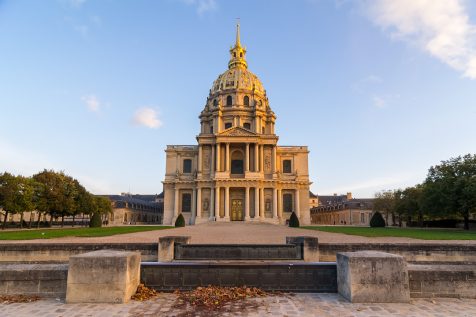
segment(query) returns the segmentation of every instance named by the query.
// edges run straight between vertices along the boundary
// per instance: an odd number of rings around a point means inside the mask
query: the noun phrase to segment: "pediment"
[[[232,127],[218,134],[220,136],[256,136],[256,133],[253,132],[248,130],[241,127]]]

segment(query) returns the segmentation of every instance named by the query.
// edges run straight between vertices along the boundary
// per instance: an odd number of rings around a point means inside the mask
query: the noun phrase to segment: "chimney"
[[[347,192],[347,200],[352,200],[353,198],[352,197],[352,193],[351,192]]]

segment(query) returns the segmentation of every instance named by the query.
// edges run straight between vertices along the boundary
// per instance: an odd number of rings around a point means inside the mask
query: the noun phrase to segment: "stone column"
[[[258,155],[259,147],[258,143],[255,143],[254,150],[254,157],[255,155],[254,164],[254,171],[257,172],[259,171],[259,157]]]
[[[226,143],[226,165],[225,163],[226,168],[226,172],[230,172],[230,143]]]
[[[264,188],[261,188],[260,191],[260,212],[259,214],[261,219],[264,219],[265,216],[264,211],[265,213],[264,198]]]
[[[249,143],[246,143],[246,167],[245,171],[248,172],[249,172],[250,168],[250,163],[249,165],[250,161],[249,148]]]
[[[261,145],[260,148],[260,171],[263,172],[264,172],[264,145]]]
[[[220,187],[217,186],[215,189],[215,217],[217,220],[220,216]]]
[[[195,223],[196,213],[196,191],[197,191],[195,187],[192,192],[192,201],[191,208],[192,206],[191,215],[191,224],[193,224]]]
[[[211,161],[210,170],[210,174],[213,175],[215,170],[215,145],[211,145]]]
[[[272,148],[272,173],[276,173],[277,171],[277,158],[276,151],[277,153],[276,146],[275,144]]]
[[[282,197],[282,189],[279,189],[278,192],[278,216],[279,218],[283,218],[283,214]]]
[[[215,191],[213,187],[210,187],[210,199],[209,208],[210,210],[209,219],[212,220],[215,214],[215,202],[214,195]]]
[[[197,193],[196,210],[196,218],[200,219],[201,218],[202,204],[201,193],[202,195],[202,188],[197,188]]]
[[[228,220],[230,219],[229,212],[229,188],[227,185],[225,188],[225,219]]]
[[[198,149],[198,165],[197,169],[199,173],[202,172],[202,157],[203,153],[202,149],[202,145],[199,144]]]
[[[273,190],[273,219],[277,219],[278,218],[277,205],[278,201],[277,197],[278,193],[277,193],[278,191],[275,187]]]
[[[178,215],[179,211],[179,189],[177,188],[175,188],[174,205],[174,219],[176,219]]]
[[[300,217],[300,210],[299,193],[299,189],[295,189],[295,209],[296,215],[299,219]]]
[[[249,193],[250,189],[251,188],[247,187],[245,189],[245,221],[248,221],[250,218],[250,211],[249,207],[250,203],[250,198]]]
[[[220,152],[221,147],[220,143],[217,143],[216,146],[217,147],[216,152],[216,170],[217,172],[221,171],[221,158],[220,160],[221,150]]]
[[[260,209],[259,206],[259,187],[255,187],[255,213],[254,218],[257,219],[259,218],[260,211],[258,210]]]

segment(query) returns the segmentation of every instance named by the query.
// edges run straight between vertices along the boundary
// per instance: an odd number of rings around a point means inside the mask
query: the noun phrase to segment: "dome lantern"
[[[228,64],[229,69],[240,67],[247,68],[247,63],[245,58],[246,50],[245,48],[241,46],[240,39],[240,25],[238,21],[237,25],[236,36],[235,46],[230,49],[230,60]]]

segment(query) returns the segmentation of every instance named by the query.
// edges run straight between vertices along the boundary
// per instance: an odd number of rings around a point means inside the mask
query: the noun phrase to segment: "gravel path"
[[[141,232],[111,236],[103,237],[69,237],[49,239],[23,240],[10,240],[0,241],[0,244],[23,243],[108,243],[121,242],[140,243],[157,242],[159,237],[163,236],[178,235],[192,236],[192,243],[199,244],[224,244],[228,243],[243,244],[284,244],[286,236],[314,236],[319,238],[319,242],[324,243],[416,243],[439,244],[469,244],[476,245],[476,240],[422,240],[409,238],[395,237],[365,237],[335,233],[331,233],[313,230],[294,228],[269,224],[257,223],[208,223],[180,228],[175,228],[153,231]]]

